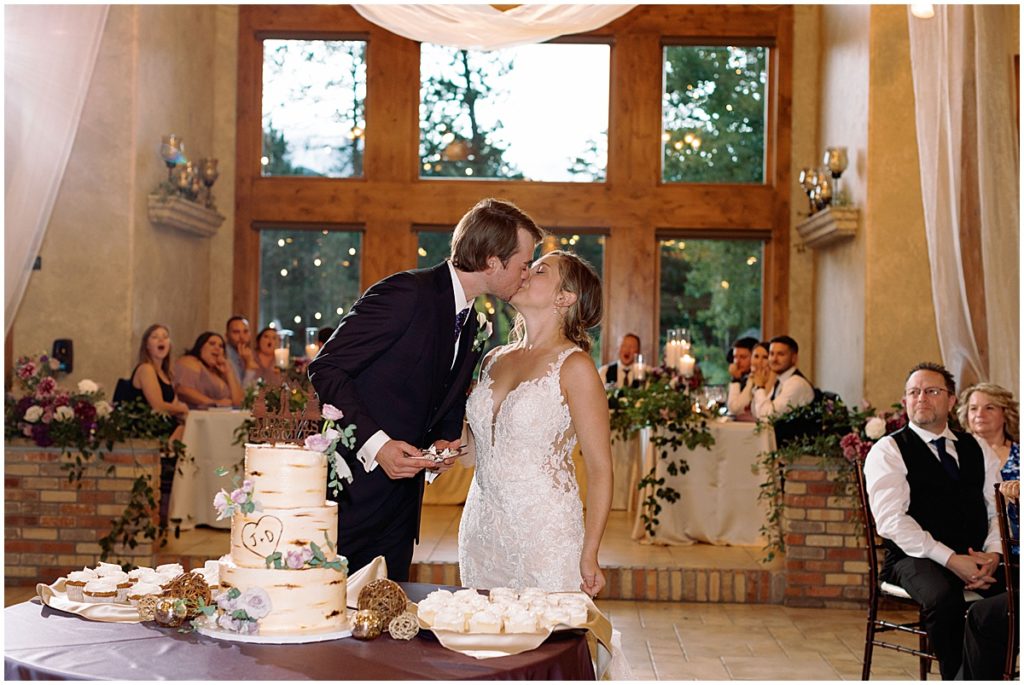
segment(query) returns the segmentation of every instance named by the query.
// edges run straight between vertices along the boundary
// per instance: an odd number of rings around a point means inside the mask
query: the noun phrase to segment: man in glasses
[[[998,459],[989,446],[968,433],[951,430],[947,422],[956,400],[954,378],[942,365],[924,361],[913,368],[907,378],[902,401],[910,421],[906,427],[879,440],[867,455],[864,470],[870,505],[880,536],[885,539],[887,551],[881,579],[902,586],[923,608],[924,626],[939,663],[942,679],[954,679],[961,665],[966,605],[962,594],[966,588],[988,597],[1002,591],[1002,582],[996,576],[999,560],[1000,539],[995,513],[993,484],[1000,481]]]

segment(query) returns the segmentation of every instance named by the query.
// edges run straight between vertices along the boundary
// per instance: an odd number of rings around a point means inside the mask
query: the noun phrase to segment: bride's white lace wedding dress
[[[511,348],[504,347],[490,358],[467,402],[466,415],[475,440],[476,460],[475,473],[467,498],[459,530],[459,562],[462,585],[477,588],[508,587],[517,588],[536,587],[549,591],[579,591],[581,580],[579,565],[584,534],[583,513],[572,455],[577,440],[568,407],[559,387],[560,370],[566,358],[579,347],[564,350],[549,366],[546,375],[520,383],[496,407],[489,370],[498,358]]]

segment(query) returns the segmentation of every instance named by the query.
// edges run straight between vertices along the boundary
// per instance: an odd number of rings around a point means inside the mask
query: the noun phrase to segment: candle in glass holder
[[[635,371],[634,378],[639,381],[645,380],[645,376],[646,370],[644,364],[644,359],[642,354],[637,354],[634,364]]]
[[[317,353],[319,348],[316,344],[307,344],[305,347],[305,352],[307,359],[313,359]]]
[[[279,368],[284,369],[288,367],[289,361],[289,349],[285,347],[274,349],[275,363]]]
[[[684,354],[680,359],[678,369],[681,375],[687,378],[689,378],[693,376],[695,364],[695,359],[688,354]]]

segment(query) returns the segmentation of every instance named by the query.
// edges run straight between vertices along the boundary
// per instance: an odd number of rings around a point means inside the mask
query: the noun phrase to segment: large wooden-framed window
[[[764,237],[762,326],[766,335],[784,332],[788,321],[789,198],[792,7],[780,6],[641,6],[603,28],[572,39],[600,41],[611,45],[607,176],[603,182],[586,183],[420,178],[420,45],[379,28],[345,6],[241,6],[240,10],[236,213],[233,308],[252,317],[259,311],[259,226],[303,222],[362,226],[360,288],[365,288],[390,273],[416,266],[418,244],[415,226],[451,226],[482,197],[499,197],[515,202],[543,226],[555,229],[598,225],[606,230],[603,276],[607,306],[602,338],[612,342],[628,331],[637,331],[644,340],[644,353],[653,358],[658,337],[659,235],[682,231],[723,238],[753,232]],[[264,176],[261,172],[262,142],[261,102],[263,39],[366,40],[365,134],[361,177]],[[665,47],[673,45],[755,45],[769,50],[764,115],[764,177],[761,183],[683,183],[662,181],[664,139],[662,102]],[[614,356],[615,344],[605,345],[604,358]]]

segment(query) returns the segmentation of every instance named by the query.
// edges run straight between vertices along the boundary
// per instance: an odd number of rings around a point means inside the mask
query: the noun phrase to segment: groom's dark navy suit
[[[356,446],[346,457],[355,478],[339,495],[339,552],[347,557],[352,572],[382,553],[387,561],[389,578],[407,581],[414,542],[417,538],[424,481],[423,471],[413,478],[391,480],[379,465],[368,474],[354,453],[380,429],[391,438],[426,448],[438,440],[456,440],[461,434],[467,391],[479,353],[471,350],[478,326],[475,316],[470,316],[462,331],[454,363],[455,337],[454,290],[447,262],[431,268],[397,273],[371,286],[342,319],[337,329],[309,367],[309,376],[322,404],[333,404],[346,414],[342,424],[356,423]]]

